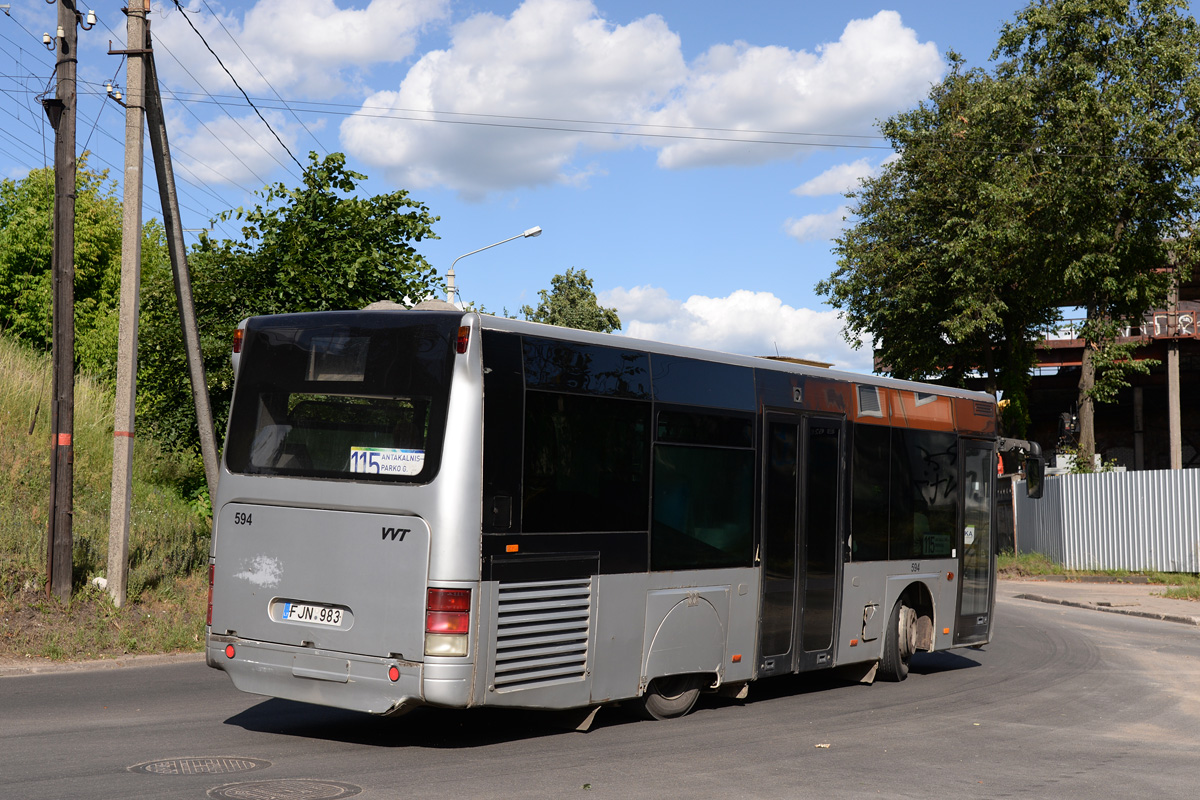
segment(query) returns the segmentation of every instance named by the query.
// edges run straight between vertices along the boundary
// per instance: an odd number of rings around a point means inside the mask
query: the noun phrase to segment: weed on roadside
[[[1070,570],[1055,562],[1046,555],[1035,553],[1014,554],[1010,549],[997,555],[997,571],[1000,578],[1018,579],[1036,577],[1059,576],[1068,580],[1101,577],[1119,581],[1136,578],[1148,583],[1168,587],[1162,594],[1167,598],[1200,601],[1200,575],[1192,573],[1163,573],[1155,571],[1101,570]]]

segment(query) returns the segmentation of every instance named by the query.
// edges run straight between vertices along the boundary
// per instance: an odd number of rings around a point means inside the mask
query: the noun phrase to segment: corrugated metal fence
[[[1098,569],[1155,570],[1163,572],[1200,572],[1200,469],[1100,473],[1047,477],[1042,500],[1027,499],[1023,482],[1019,482],[1015,491],[1015,548],[1021,553],[1043,553],[1069,569]]]

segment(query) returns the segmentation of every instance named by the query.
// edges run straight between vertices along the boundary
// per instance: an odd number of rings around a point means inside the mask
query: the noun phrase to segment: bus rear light
[[[238,354],[241,352],[244,335],[244,329],[240,327],[234,331],[233,346],[233,353]]]
[[[400,676],[400,672],[397,666],[393,665],[389,667],[388,673],[388,677],[391,682],[397,682]]]
[[[458,330],[456,341],[456,350],[457,354],[466,354],[469,342],[470,328],[467,326],[460,326]]]
[[[467,649],[468,638],[467,634],[441,634],[427,633],[425,637],[425,655],[430,656],[454,656],[461,657],[467,655]]]
[[[228,644],[225,649],[225,654],[227,658],[231,659],[235,657],[236,652],[233,644]]]
[[[208,582],[208,595],[207,610],[206,625],[211,627],[212,623],[213,599],[213,589],[215,565],[210,563]]]
[[[470,612],[471,589],[452,589],[430,588],[427,593],[427,607],[429,611],[453,611]]]
[[[469,633],[469,614],[465,612],[437,612],[431,611],[426,614],[426,633]]]
[[[425,654],[435,656],[466,656],[468,651],[468,637],[470,630],[471,589],[452,589],[430,588],[427,593],[427,606],[425,640]]]

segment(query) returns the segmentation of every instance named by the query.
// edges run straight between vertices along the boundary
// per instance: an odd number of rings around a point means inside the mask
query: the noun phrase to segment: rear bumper
[[[206,658],[208,665],[228,673],[236,688],[245,692],[377,714],[400,714],[426,702],[422,694],[423,664],[391,658],[372,657],[262,642],[222,635],[209,635],[207,643]],[[390,680],[389,673],[393,666],[399,671],[398,681]],[[229,644],[233,646],[233,658],[226,656]]]

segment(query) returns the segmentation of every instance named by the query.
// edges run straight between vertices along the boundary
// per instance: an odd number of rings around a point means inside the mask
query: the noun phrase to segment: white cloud
[[[362,8],[343,8],[334,0],[258,0],[241,17],[214,0],[185,18],[170,6],[153,24],[155,44],[161,43],[170,56],[156,60],[166,83],[180,90],[196,90],[195,81],[214,94],[237,93],[227,74],[192,29],[193,25],[250,96],[270,95],[272,87],[285,97],[329,98],[353,91],[362,96],[362,72],[374,65],[402,62],[415,52],[419,31],[446,16],[449,0],[372,0]],[[219,14],[219,19],[208,13],[209,6]]]
[[[508,19],[481,12],[454,27],[450,49],[427,52],[408,73],[396,91],[377,92],[363,103],[368,113],[350,118],[342,124],[342,139],[346,149],[364,162],[387,169],[393,180],[407,186],[445,185],[471,196],[498,189],[558,182],[576,183],[595,169],[572,167],[570,162],[580,148],[606,149],[625,145],[612,137],[556,129],[581,127],[568,122],[524,122],[547,130],[505,127],[515,119],[472,117],[483,125],[381,120],[381,109],[427,109],[462,114],[500,114],[568,120],[636,120],[646,108],[661,101],[685,74],[679,38],[654,14],[619,27],[600,18],[590,0],[526,0]],[[469,118],[451,116],[442,118],[464,122]]]
[[[857,187],[862,179],[874,176],[877,171],[865,157],[851,163],[834,166],[792,190],[793,194],[806,197],[816,197],[836,194],[843,195]]]
[[[786,305],[772,293],[738,290],[726,297],[714,298],[695,294],[684,301],[672,299],[664,288],[639,285],[630,289],[618,288],[598,293],[598,299],[603,305],[616,307],[623,324],[622,332],[628,336],[754,356],[777,354],[835,364],[835,368],[870,373],[872,356],[869,346],[854,351],[841,337],[842,324],[836,311],[818,311]]]
[[[208,122],[203,126],[189,128],[181,123],[173,129],[186,132],[172,137],[172,155],[193,181],[226,186],[243,186],[256,190],[269,182],[272,171],[279,166],[293,174],[297,171],[294,161],[254,112],[239,117],[223,116]],[[307,162],[297,151],[296,143],[300,126],[281,112],[267,110],[263,112],[271,127],[306,166]]]
[[[785,233],[801,242],[811,241],[828,240],[837,236],[844,228],[845,220],[850,214],[849,208],[844,205],[833,211],[822,214],[811,214],[796,218],[788,219],[784,224]]]
[[[819,47],[812,53],[777,46],[757,47],[741,42],[713,46],[690,66],[684,63],[680,39],[660,16],[651,14],[620,26],[605,19],[590,0],[526,0],[507,18],[479,12],[454,27],[449,48],[424,54],[394,90],[376,92],[364,101],[362,112],[341,124],[342,146],[356,158],[386,171],[393,182],[412,187],[444,185],[474,198],[501,189],[557,183],[580,185],[593,170],[572,163],[589,152],[636,146],[661,147],[658,162],[663,168],[758,163],[794,157],[801,151],[789,146],[626,138],[580,132],[578,120],[753,130],[784,130],[833,133],[870,133],[875,120],[923,96],[945,70],[935,44],[921,43],[895,12],[882,11],[870,19],[850,21],[839,40]],[[445,112],[438,122],[429,122],[429,111]],[[468,114],[535,118],[522,120]]]
[[[873,18],[849,21],[839,41],[823,45],[813,53],[778,47],[754,47],[742,42],[714,46],[693,65],[685,86],[671,102],[653,116],[653,121],[664,124],[813,133],[870,134],[874,121],[923,96],[945,71],[935,43],[919,43],[914,30],[904,27],[897,11],[880,11]],[[677,167],[737,163],[763,163],[795,150],[719,142],[684,142],[667,145],[658,156],[661,167]]]

